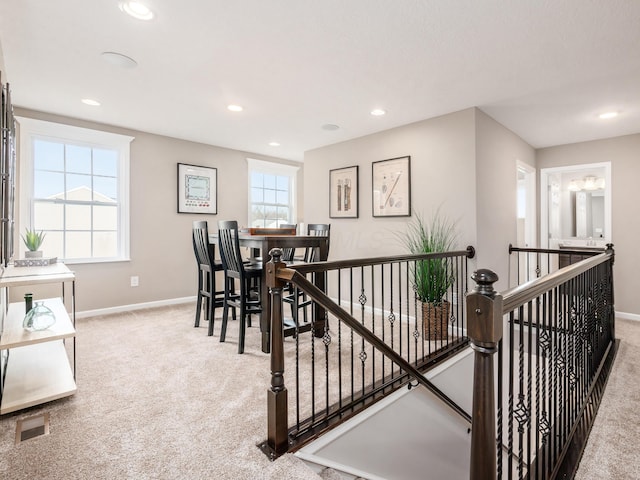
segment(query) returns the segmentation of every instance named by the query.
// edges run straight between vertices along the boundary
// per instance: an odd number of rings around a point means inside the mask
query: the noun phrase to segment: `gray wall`
[[[7,83],[8,79],[4,64],[4,60],[2,48],[1,43],[0,46],[0,71],[2,75],[1,80],[3,84]]]
[[[412,205],[415,210],[428,214],[440,205],[444,213],[459,220],[460,234],[459,246],[474,245],[478,252],[477,260],[471,262],[470,271],[478,267],[493,269],[501,277],[497,287],[501,289],[508,287],[508,244],[516,240],[516,160],[535,165],[535,152],[531,147],[511,132],[477,109],[473,108],[307,152],[305,156],[305,222],[327,221],[332,223],[331,259],[388,255],[405,251],[394,232],[405,232],[408,218],[372,218],[371,213],[371,162],[410,154],[412,161]],[[328,219],[328,170],[352,165],[360,165],[360,217],[352,220]]]
[[[331,222],[331,242],[330,259],[360,258],[395,254],[407,251],[397,237],[397,233],[406,231],[407,217],[372,218],[372,162],[409,155],[411,160],[412,209],[428,215],[441,204],[443,213],[459,222],[460,232],[459,247],[476,244],[474,125],[475,109],[462,111],[306,152],[304,193],[305,205],[304,221],[308,223]],[[359,165],[359,219],[332,219],[328,218],[329,200],[329,169]]]
[[[70,266],[77,274],[77,310],[81,311],[194,296],[196,292],[195,262],[191,242],[191,225],[194,220],[207,220],[211,230],[217,230],[217,221],[236,219],[242,226],[248,222],[247,168],[246,157],[298,165],[302,164],[253,154],[191,142],[16,108],[17,115],[128,135],[136,137],[131,144],[130,167],[130,262],[79,264]],[[218,168],[218,215],[177,214],[176,201],[177,163],[187,163]],[[130,278],[133,274],[139,276],[140,287],[130,287]],[[22,292],[12,289],[12,297],[20,296]],[[23,231],[25,226],[18,226],[18,231]],[[301,183],[302,167],[299,174]]]
[[[499,280],[496,285],[497,290],[506,290],[509,286],[509,257],[508,252],[509,244],[517,245],[517,160],[535,167],[535,150],[520,138],[480,110],[476,110],[475,136],[476,140],[476,186],[477,190],[476,201],[477,223],[477,263],[479,268],[489,268],[498,274]]]
[[[298,189],[300,223],[327,222],[332,224],[331,259],[388,255],[405,251],[396,234],[405,231],[408,218],[373,218],[371,202],[371,162],[406,155],[412,156],[412,208],[427,215],[441,204],[444,212],[460,222],[460,248],[470,244],[477,247],[478,258],[469,265],[472,272],[477,267],[493,269],[500,277],[498,289],[507,288],[508,270],[508,244],[516,242],[516,159],[540,168],[611,160],[613,180],[613,235],[617,256],[616,269],[616,307],[618,311],[640,315],[640,299],[633,298],[633,275],[640,266],[640,259],[633,249],[634,240],[640,233],[640,222],[636,222],[629,199],[638,177],[637,153],[640,149],[640,134],[592,142],[534,150],[517,136],[477,109],[473,108],[310,151],[305,154],[304,186]],[[136,136],[131,145],[131,262],[74,265],[78,280],[78,310],[82,311],[192,296],[195,291],[194,268],[189,234],[192,220],[207,218],[212,226],[220,219],[238,219],[241,223],[247,219],[247,157],[292,163],[263,156],[24,110],[15,110],[20,115]],[[180,162],[218,167],[218,216],[177,215],[175,194],[176,166]],[[328,217],[329,170],[353,165],[360,166],[358,219],[332,219]],[[131,274],[140,276],[140,286],[134,289],[128,285]]]
[[[640,224],[637,207],[631,198],[638,192],[638,182],[640,178],[640,134],[626,136],[541,149],[537,151],[537,167],[543,168],[610,161],[612,166],[612,240],[616,253],[614,272],[616,311],[640,317],[640,298],[636,293],[637,273],[640,269],[640,254],[637,249],[637,240],[640,236]]]

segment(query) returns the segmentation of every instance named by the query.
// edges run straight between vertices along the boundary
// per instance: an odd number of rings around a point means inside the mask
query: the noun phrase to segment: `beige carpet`
[[[597,480],[640,479],[640,456],[638,452],[638,442],[640,442],[640,322],[617,319],[616,324],[616,336],[620,341],[619,350],[593,427],[576,476],[578,480]]]
[[[255,445],[266,438],[266,392],[269,385],[269,357],[259,351],[259,328],[255,326],[247,331],[246,354],[237,356],[237,322],[230,325],[226,344],[219,343],[217,337],[206,337],[206,322],[198,329],[193,328],[194,306],[187,305],[77,321],[77,395],[2,418],[0,424],[0,478],[7,479],[207,479],[321,479],[293,455],[287,455],[272,463]],[[42,411],[51,413],[51,434],[14,445],[16,421]]]
[[[215,337],[206,337],[206,322],[198,329],[192,328],[194,305],[184,305],[81,320],[77,324],[78,393],[72,397],[1,417],[0,422],[0,478],[5,479],[274,479],[306,479],[336,478],[330,470],[318,476],[292,455],[286,455],[271,463],[255,445],[266,438],[266,393],[269,383],[269,357],[260,352],[258,327],[248,329],[245,355],[237,355],[237,323],[230,323],[226,344],[218,343],[219,320]],[[634,452],[640,435],[638,419],[640,391],[637,374],[640,363],[640,322],[618,321],[618,337],[622,339],[620,351],[578,475],[581,479],[636,478],[640,463]],[[51,412],[51,434],[14,445],[16,421],[41,412]]]

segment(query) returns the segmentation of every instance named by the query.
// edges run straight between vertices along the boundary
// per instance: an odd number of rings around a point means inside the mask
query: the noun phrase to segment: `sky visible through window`
[[[251,225],[254,227],[274,227],[278,226],[282,223],[290,223],[291,200],[290,189],[291,180],[289,176],[285,175],[277,175],[254,171],[251,172]]]
[[[33,141],[33,181],[32,214],[33,228],[47,233],[43,248],[48,256],[57,256],[64,259],[105,258],[114,258],[118,256],[119,249],[118,186],[119,150],[74,144],[41,138]]]
[[[103,201],[105,197],[117,202],[118,181],[117,183],[118,152],[114,150],[102,149],[42,140],[34,140],[34,198],[44,199],[59,195],[84,186],[91,191],[101,194]],[[99,200],[94,196],[94,200]]]

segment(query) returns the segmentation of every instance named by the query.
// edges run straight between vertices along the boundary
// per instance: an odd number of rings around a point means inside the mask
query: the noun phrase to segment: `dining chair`
[[[299,311],[302,310],[303,314],[303,321],[306,325],[308,321],[307,307],[313,303],[304,293],[296,288],[289,288],[289,294],[284,296],[283,300],[291,305],[291,310],[294,323],[300,328],[298,320],[299,316]],[[308,224],[307,229],[307,235],[314,236],[324,236],[329,237],[330,233],[330,224]],[[304,263],[312,263],[320,260],[318,248],[309,247],[305,249]],[[329,247],[329,239],[327,239],[327,250]]]
[[[293,262],[295,253],[295,248],[288,247],[286,248],[282,248],[282,262]],[[278,228],[287,229],[297,229],[297,224],[280,224]]]
[[[329,250],[330,224],[307,224],[307,235],[312,236],[322,236],[327,237],[327,250]],[[310,247],[306,249],[304,259],[305,263],[310,263],[314,262],[319,261],[319,249]]]
[[[202,314],[202,305],[204,302],[205,308],[205,320],[209,321],[208,332],[209,337],[213,335],[215,312],[216,307],[222,307],[224,304],[224,293],[226,289],[217,290],[216,283],[216,272],[223,272],[223,266],[221,262],[215,261],[215,246],[209,242],[208,229],[208,223],[205,221],[194,221],[192,228],[192,240],[194,252],[198,269],[198,287],[196,313],[194,327],[199,327]],[[235,318],[235,309],[233,312],[233,318]]]
[[[239,308],[239,324],[238,353],[244,353],[245,337],[247,324],[251,326],[250,316],[254,314],[260,314],[262,310],[260,293],[262,272],[262,263],[246,263],[242,257],[239,242],[237,221],[218,221],[218,243],[225,276],[230,279],[237,279],[239,284],[239,293],[229,288],[225,289],[222,324],[220,336],[220,342],[225,342],[229,307]]]

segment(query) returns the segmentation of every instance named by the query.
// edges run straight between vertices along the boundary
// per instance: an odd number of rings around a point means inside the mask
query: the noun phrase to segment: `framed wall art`
[[[359,196],[359,185],[358,181],[359,169],[358,165],[344,168],[330,170],[330,176],[329,180],[330,190],[329,195],[330,203],[329,218],[358,218],[359,210],[359,206],[358,202]]]
[[[372,209],[373,217],[386,217],[411,216],[411,195],[410,156],[405,156],[386,160],[378,161],[372,163]]]
[[[217,169],[215,168],[191,165],[178,163],[177,199],[178,207],[178,213],[190,213],[217,214]]]

